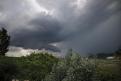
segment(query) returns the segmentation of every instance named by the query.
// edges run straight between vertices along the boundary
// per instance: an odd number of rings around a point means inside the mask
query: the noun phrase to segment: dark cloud
[[[17,0],[12,3],[8,0],[5,0],[0,3],[0,18],[1,16],[0,22],[1,24],[5,24],[9,32],[12,37],[12,40],[11,45],[16,46],[27,48],[37,49],[41,49],[43,48],[55,51],[59,51],[61,50],[63,51],[72,48],[77,51],[82,53],[86,53],[107,52],[111,52],[117,49],[121,44],[121,31],[120,33],[121,27],[121,22],[120,24],[121,18],[121,0],[69,0],[53,0],[49,1],[45,0],[29,0],[23,1]],[[56,43],[57,45],[55,46],[52,44]],[[12,5],[15,4],[14,6]]]
[[[27,48],[40,49],[44,48],[50,50],[48,49],[55,51],[61,51],[58,48],[51,45],[49,44],[56,42],[62,41],[62,37],[60,36],[61,26],[61,25],[57,20],[53,19],[49,16],[37,16],[37,17],[33,19],[29,22],[27,26],[29,26],[33,28],[29,30],[27,29],[22,29],[20,30],[19,28],[18,32],[16,29],[17,32],[13,32],[12,41],[11,45],[13,45]]]
[[[120,20],[121,22],[121,5],[120,7],[121,1],[117,0],[101,0],[97,1],[95,0],[91,0],[89,4],[87,5],[85,9],[85,13],[84,14],[79,16],[75,22],[75,25],[77,30],[76,31],[72,31],[71,35],[70,33],[69,36],[70,38],[64,43],[68,45],[66,45],[65,48],[72,48],[78,51],[79,52],[85,53],[106,52],[112,52],[116,50],[121,44],[120,39],[121,41],[121,32],[120,34],[121,26]]]

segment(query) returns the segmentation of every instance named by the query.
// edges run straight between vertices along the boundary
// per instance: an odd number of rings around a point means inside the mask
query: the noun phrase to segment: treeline
[[[41,81],[50,71],[51,73],[51,70],[52,66],[58,62],[58,59],[55,57],[49,54],[38,53],[36,54],[34,53],[29,56],[23,57],[10,57],[0,56],[0,81],[12,81],[12,79],[17,79],[21,81],[27,80],[34,81]]]
[[[61,58],[54,57],[53,55],[46,53],[47,54],[41,53],[34,53],[28,56],[24,57],[10,57],[0,56],[0,81],[12,81],[12,79],[15,79],[21,81],[27,80],[32,81],[121,81],[121,72],[118,64],[111,60],[105,60],[93,59],[89,59],[85,57],[82,57],[78,54],[73,52],[69,52],[65,57]]]
[[[117,49],[115,52],[111,53],[102,53],[92,54],[88,54],[88,58],[94,58],[103,59],[107,59],[109,57],[113,57],[114,60],[114,58],[120,60],[121,60],[121,48]]]

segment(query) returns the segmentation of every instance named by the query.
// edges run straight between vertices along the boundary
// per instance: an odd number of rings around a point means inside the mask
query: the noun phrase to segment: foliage
[[[13,59],[12,58],[4,57],[1,56],[0,59],[0,81],[12,81],[12,80],[16,75],[19,71],[18,72],[18,68],[16,64],[15,64]]]
[[[90,59],[86,57],[81,57],[79,54],[75,53],[72,50],[68,52],[68,54],[63,58],[59,58],[55,57],[50,54],[46,53],[32,53],[31,55],[22,57],[10,57],[0,56],[0,80],[3,81],[10,81],[13,79],[17,79],[21,81],[27,80],[32,81],[121,81],[121,77],[120,73],[121,73],[120,69],[118,65],[117,59],[112,60],[100,59],[90,58]]]
[[[65,59],[60,60],[57,65],[53,66],[52,72],[47,76],[46,77],[44,80],[45,81],[94,81],[95,77],[95,64],[87,59],[85,58],[80,57],[80,55],[71,53],[72,54],[67,55]]]
[[[121,81],[121,73],[120,69],[116,60],[98,60],[99,65],[98,66],[96,69],[97,69],[96,72],[97,70],[97,74],[96,74],[99,79],[101,80],[99,81]]]
[[[17,64],[19,66],[20,72],[17,78],[25,80],[36,81],[41,81],[45,76],[46,75],[50,72],[52,68],[51,68],[53,65],[54,64],[59,60],[55,57],[47,53],[43,54],[45,53],[32,53],[31,55],[26,57],[22,57],[18,59]]]
[[[5,54],[8,50],[9,43],[10,41],[10,37],[7,33],[7,30],[3,28],[2,29],[1,31],[0,29],[0,55],[5,55]]]

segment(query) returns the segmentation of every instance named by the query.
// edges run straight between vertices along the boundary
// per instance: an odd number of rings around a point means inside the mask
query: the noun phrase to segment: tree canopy
[[[4,28],[3,27],[0,31],[0,55],[6,56],[5,55],[5,54],[8,50],[8,47],[10,43],[10,37],[7,33],[7,30]]]

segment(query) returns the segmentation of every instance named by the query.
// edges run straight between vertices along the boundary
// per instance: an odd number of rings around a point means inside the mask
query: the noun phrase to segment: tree
[[[78,54],[71,51],[73,50],[70,50],[70,51],[66,57],[58,62],[54,67],[53,65],[53,68],[49,75],[47,75],[43,81],[98,81],[98,78],[96,78],[96,74],[95,70],[96,72],[95,63],[94,64],[93,59],[92,61],[88,59],[84,58],[83,58]],[[70,53],[72,54],[69,54]]]
[[[58,62],[58,58],[57,58],[52,55],[48,53],[44,53],[42,52],[40,53],[33,53],[25,57],[22,57],[17,60],[17,64],[19,68],[19,73],[16,78],[20,80],[21,81],[27,80],[32,81],[40,81],[45,78],[46,75],[51,72],[52,68],[52,66]]]
[[[3,27],[0,31],[0,55],[6,56],[5,55],[5,54],[8,50],[8,48],[10,41],[10,37],[7,33],[7,30],[4,28]]]

